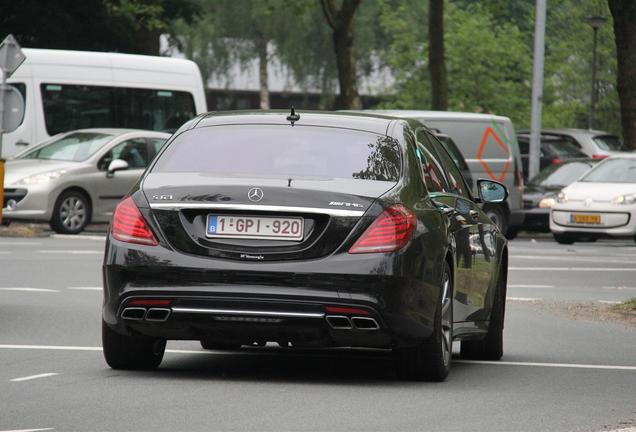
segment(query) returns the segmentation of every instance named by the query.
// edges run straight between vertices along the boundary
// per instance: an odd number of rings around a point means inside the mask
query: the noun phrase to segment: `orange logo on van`
[[[510,151],[508,147],[494,131],[491,127],[487,127],[482,138],[477,154],[477,158],[488,175],[494,180],[501,182],[503,182],[506,176],[510,163]],[[497,177],[492,171],[487,161],[482,158],[483,151],[488,141],[488,136],[491,136],[499,147],[506,153],[506,161],[502,171]]]

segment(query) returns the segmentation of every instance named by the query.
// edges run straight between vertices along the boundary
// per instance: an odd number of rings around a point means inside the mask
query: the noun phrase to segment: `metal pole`
[[[596,80],[597,58],[597,43],[598,27],[593,27],[593,51],[592,74],[592,88],[590,105],[590,109],[588,121],[588,129],[593,129],[595,114],[595,107],[597,99],[597,85]]]
[[[539,170],[540,142],[542,107],[543,78],[544,72],[544,44],[545,30],[546,8],[546,0],[536,0],[535,35],[534,48],[533,77],[530,138],[528,178],[532,178],[538,174]]]
[[[3,127],[4,127],[3,123],[4,111],[4,93],[0,97],[0,159],[2,156],[2,138],[4,131]],[[6,75],[2,67],[0,67],[0,91],[4,91],[6,84]]]

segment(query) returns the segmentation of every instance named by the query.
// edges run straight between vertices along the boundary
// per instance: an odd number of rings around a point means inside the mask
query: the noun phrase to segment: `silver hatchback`
[[[116,205],[128,192],[170,136],[166,133],[141,130],[121,129],[82,129],[58,135],[32,149],[27,150],[6,163],[5,172],[3,214],[5,220],[42,221],[49,222],[53,230],[59,233],[74,234],[81,232],[89,222],[108,222]]]

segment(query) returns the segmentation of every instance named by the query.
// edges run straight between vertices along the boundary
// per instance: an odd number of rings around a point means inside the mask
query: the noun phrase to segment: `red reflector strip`
[[[592,157],[592,159],[604,159],[608,157],[608,155],[602,154],[593,154]]]
[[[171,304],[173,300],[165,299],[134,299],[127,303],[128,306],[167,306]]]
[[[341,314],[364,315],[370,315],[369,311],[363,309],[351,307],[326,306],[325,309],[327,313]]]

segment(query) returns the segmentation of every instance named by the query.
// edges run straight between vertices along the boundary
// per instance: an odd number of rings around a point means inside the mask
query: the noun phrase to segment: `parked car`
[[[78,234],[91,222],[108,222],[116,205],[135,183],[170,135],[165,133],[139,130],[111,129],[83,129],[60,134],[6,162],[5,171],[3,213],[4,219],[49,222],[52,229],[58,233]]]
[[[539,172],[551,165],[574,159],[588,158],[588,156],[579,149],[571,140],[562,137],[542,135],[540,141]],[[524,181],[528,180],[529,153],[530,135],[523,133],[517,133],[517,140],[519,144],[523,166],[524,177]]]
[[[508,189],[510,194],[506,201],[501,203],[485,203],[482,208],[507,236],[509,228],[512,235],[523,222],[522,198],[523,190],[523,170],[521,156],[512,121],[507,117],[489,114],[435,111],[403,110],[370,110],[369,112],[418,120],[427,126],[450,136],[457,145],[464,157],[474,178],[495,180],[503,183]]]
[[[541,134],[542,138],[556,138],[570,142],[573,144],[590,158],[597,159],[602,159],[616,152],[630,151],[622,142],[618,136],[603,131],[571,128],[563,128],[561,129],[542,129]],[[530,130],[519,130],[519,134],[529,135]]]
[[[104,265],[103,352],[107,363],[114,369],[154,369],[161,363],[167,339],[200,340],[203,348],[232,348],[275,341],[292,348],[344,346],[392,349],[400,377],[441,381],[449,374],[452,340],[460,341],[463,357],[496,360],[502,356],[508,253],[505,238],[472,198],[459,170],[439,142],[413,120],[337,113],[288,113],[260,111],[251,113],[211,113],[186,124],[170,140],[134,188],[116,208],[107,240]],[[500,202],[506,200],[506,187],[492,180],[478,180],[479,201]],[[414,128],[421,128],[416,143]]]
[[[448,135],[436,130],[431,130],[434,136],[442,143],[461,172],[464,180],[471,190],[472,191],[475,186],[474,181],[469,168],[463,155],[452,138]]]
[[[581,177],[593,167],[598,160],[590,159],[581,159],[577,160],[572,160],[551,165],[542,170],[540,173],[525,184],[524,197],[524,211],[525,213],[523,229],[529,231],[549,232],[549,220],[550,210],[556,202],[556,195],[566,186],[572,183]]]
[[[636,237],[636,153],[625,153],[611,156],[597,165],[577,181],[566,187],[558,194],[550,215],[550,228],[556,241],[565,244],[570,244],[583,238],[612,237]]]

